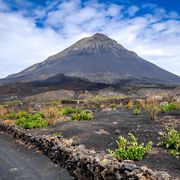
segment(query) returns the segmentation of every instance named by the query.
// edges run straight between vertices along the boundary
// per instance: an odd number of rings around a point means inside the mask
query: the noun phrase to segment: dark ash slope
[[[11,75],[4,80],[5,82],[18,81],[29,81],[36,80],[45,79],[60,73],[76,77],[81,77],[86,78],[94,82],[106,82],[110,83],[125,79],[139,79],[143,80],[147,79],[153,82],[161,82],[180,83],[180,77],[162,69],[155,65],[141,58],[135,53],[126,49],[115,41],[111,39],[105,35],[98,33],[90,37],[82,39],[63,51],[55,55],[51,56],[46,60],[40,63],[34,65],[17,74]]]

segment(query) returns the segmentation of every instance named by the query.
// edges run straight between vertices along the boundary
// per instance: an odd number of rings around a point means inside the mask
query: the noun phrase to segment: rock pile
[[[160,180],[162,179],[167,180],[171,177],[165,172],[154,172],[146,167],[139,167],[134,164],[133,161],[125,160],[127,161],[119,161],[115,158],[110,155],[99,153],[95,151],[86,149],[83,145],[73,145],[73,142],[70,140],[66,140],[61,137],[57,137],[42,135],[35,136],[30,133],[30,131],[23,129],[17,126],[13,125],[0,124],[0,131],[3,131],[8,134],[12,136],[13,138],[20,139],[26,144],[32,145],[39,149],[53,161],[61,166],[66,168],[76,179],[81,180],[112,180],[129,179],[134,180],[139,179]]]

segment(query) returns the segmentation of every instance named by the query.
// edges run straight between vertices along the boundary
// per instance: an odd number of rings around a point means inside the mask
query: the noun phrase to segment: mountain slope
[[[13,96],[21,97],[33,95],[44,92],[60,90],[64,90],[81,91],[87,90],[88,91],[97,91],[107,87],[109,86],[106,84],[101,83],[97,83],[89,82],[88,80],[75,77],[72,77],[66,76],[62,74],[58,74],[58,75],[51,77],[45,80],[41,80],[29,82],[22,82],[7,84],[9,85],[0,86],[0,100],[4,100],[4,98],[7,98]]]
[[[50,57],[46,60],[40,63],[34,65],[17,74],[11,75],[4,79],[4,82],[27,81],[40,80],[48,78],[57,74],[62,73],[69,76],[80,77],[86,78],[94,82],[101,82],[112,83],[117,82],[121,80],[132,79],[138,79],[142,80],[147,79],[152,82],[159,82],[180,83],[180,77],[162,69],[155,65],[139,57],[138,55],[131,51],[129,51],[115,41],[111,39],[105,35],[98,33],[90,37],[82,39],[63,51],[57,54]]]

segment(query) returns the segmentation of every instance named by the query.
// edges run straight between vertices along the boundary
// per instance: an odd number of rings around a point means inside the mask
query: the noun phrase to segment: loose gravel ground
[[[87,148],[92,149],[99,151],[107,151],[107,149],[116,147],[116,141],[119,135],[127,137],[128,133],[132,133],[136,135],[140,142],[148,142],[150,139],[154,143],[152,152],[145,156],[143,160],[136,162],[136,164],[143,166],[145,165],[154,170],[161,170],[166,171],[174,177],[180,177],[180,161],[171,155],[164,149],[156,146],[159,140],[159,132],[164,131],[164,127],[162,123],[158,123],[150,120],[145,112],[139,115],[132,115],[130,110],[123,108],[116,111],[106,112],[101,111],[96,113],[93,121],[69,121],[60,123],[54,126],[51,126],[40,129],[31,131],[36,134],[51,134],[55,132],[61,132],[64,138],[73,138],[77,144],[84,144]],[[180,116],[177,116],[176,119],[180,120]]]

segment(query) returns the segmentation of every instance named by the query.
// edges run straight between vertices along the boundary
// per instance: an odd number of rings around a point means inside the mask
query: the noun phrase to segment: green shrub
[[[141,113],[141,109],[139,108],[133,108],[132,114],[135,115],[139,115]]]
[[[129,133],[130,141],[129,141],[125,138],[122,136],[119,137],[117,141],[116,141],[118,146],[117,149],[113,150],[109,150],[110,154],[114,155],[116,157],[121,159],[121,158],[125,160],[141,160],[145,154],[149,152],[150,151],[152,146],[152,142],[151,141],[144,145],[144,143],[138,144],[137,138],[133,135],[134,134]]]
[[[75,113],[80,113],[82,110],[78,108],[72,107],[64,107],[62,110],[62,114],[65,115],[67,115]]]
[[[17,112],[14,111],[10,113],[5,116],[4,119],[18,119],[22,117],[27,118],[28,118],[30,114],[29,113],[25,111],[21,111]]]
[[[63,135],[59,132],[55,132],[51,135],[58,137],[56,136],[61,136]]]
[[[75,113],[72,114],[71,119],[72,120],[92,120],[93,118],[93,116],[91,112],[89,111],[81,110],[81,112]]]
[[[164,141],[158,143],[159,146],[162,146],[168,149],[169,149],[170,154],[172,154],[174,156],[178,157],[180,153],[180,131],[176,131],[175,129],[172,129],[167,132],[159,134],[164,138]]]
[[[89,111],[83,110],[78,108],[72,107],[64,107],[62,110],[62,114],[65,115],[71,115],[71,120],[92,120],[93,118],[93,116],[91,112]]]
[[[16,125],[17,125],[26,129],[31,129],[44,127],[48,125],[48,122],[44,120],[41,113],[37,113],[32,115],[30,114],[27,115],[29,116],[23,116],[19,117],[16,121]]]
[[[35,116],[38,116],[42,118],[45,118],[45,115],[41,112],[37,112],[33,115]],[[30,116],[32,116],[32,114],[29,113]]]
[[[6,114],[3,119],[17,119],[16,116],[17,112],[13,112]]]
[[[170,103],[165,104],[161,105],[161,111],[163,112],[167,112],[171,110],[176,110],[176,105],[172,103],[168,104]]]
[[[110,103],[110,108],[116,108],[117,106],[117,104],[116,103],[112,103],[111,105]]]

